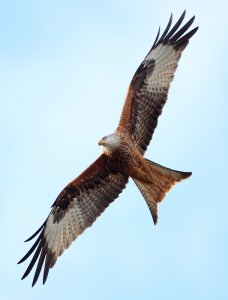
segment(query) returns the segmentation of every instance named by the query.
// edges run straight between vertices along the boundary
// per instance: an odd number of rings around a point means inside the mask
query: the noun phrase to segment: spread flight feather
[[[191,38],[199,28],[197,27],[187,32],[194,20],[194,16],[181,28],[185,15],[185,11],[171,29],[172,14],[165,30],[161,36],[159,31],[152,47],[134,75],[130,85],[118,126],[114,133],[103,138],[98,143],[104,147],[104,151],[99,158],[78,177],[68,184],[56,199],[46,220],[43,224],[27,241],[31,240],[38,235],[37,240],[28,252],[19,262],[20,264],[33,254],[32,259],[22,278],[23,279],[29,274],[37,262],[35,273],[32,285],[36,283],[43,266],[43,284],[47,279],[49,269],[53,267],[57,259],[85,229],[92,225],[95,220],[105,209],[112,202],[118,197],[127,184],[129,177],[133,179],[143,196],[150,210],[154,223],[157,224],[157,205],[164,197],[167,191],[177,182],[190,176],[191,172],[183,172],[172,170],[145,159],[143,156],[148,146],[167,98],[169,88],[182,53]]]

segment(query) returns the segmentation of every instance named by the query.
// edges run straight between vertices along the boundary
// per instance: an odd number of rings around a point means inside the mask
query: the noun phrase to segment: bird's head
[[[120,144],[120,138],[118,134],[117,133],[113,133],[113,134],[108,135],[102,138],[98,143],[98,145],[103,146],[104,148],[105,153],[109,154],[109,155],[113,154],[111,153],[118,148]]]

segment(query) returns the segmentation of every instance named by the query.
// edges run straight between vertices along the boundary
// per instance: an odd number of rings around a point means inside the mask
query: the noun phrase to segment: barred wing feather
[[[135,73],[131,82],[120,119],[119,126],[128,130],[131,134],[139,150],[142,154],[146,151],[158,122],[158,117],[161,115],[163,107],[166,102],[170,84],[173,79],[177,65],[183,51],[187,45],[190,38],[194,35],[198,28],[198,26],[187,33],[186,32],[192,24],[194,20],[193,16],[184,26],[179,29],[185,16],[185,11],[174,26],[170,29],[172,22],[172,15],[166,28],[159,39],[160,29],[159,30],[153,46]]]
[[[40,274],[42,266],[44,265],[43,282],[44,284],[48,275],[49,269],[53,267],[57,259],[85,229],[92,225],[96,219],[105,209],[108,205],[116,199],[125,187],[129,177],[120,173],[116,168],[117,164],[113,160],[102,154],[92,165],[77,178],[68,185],[60,194],[56,200],[48,217],[44,223],[27,241],[29,241],[38,235],[38,237],[34,244],[27,254],[18,262],[21,263],[27,259],[33,253],[33,257],[29,265],[22,278],[23,279],[30,273],[37,261],[38,261],[32,285],[35,284]]]

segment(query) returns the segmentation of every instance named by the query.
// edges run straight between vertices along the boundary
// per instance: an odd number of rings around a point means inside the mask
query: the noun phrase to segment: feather
[[[133,76],[128,92],[117,130],[114,134],[105,138],[109,140],[107,151],[103,154],[79,176],[68,184],[54,201],[47,219],[37,231],[25,241],[27,242],[37,237],[32,247],[18,263],[23,262],[33,255],[29,264],[22,278],[23,279],[35,268],[32,286],[35,286],[43,267],[43,284],[47,279],[50,269],[54,266],[58,258],[85,229],[92,225],[97,218],[119,195],[127,184],[129,176],[131,176],[143,195],[149,207],[155,224],[157,220],[157,204],[163,197],[167,188],[167,180],[157,180],[159,166],[150,162],[157,171],[152,173],[149,167],[145,167],[144,153],[148,146],[158,122],[158,118],[162,112],[163,107],[166,102],[169,88],[183,50],[199,27],[187,31],[194,21],[194,17],[181,27],[185,14],[185,10],[172,29],[172,14],[168,23],[160,38],[160,27],[153,45],[149,52]],[[147,177],[153,173],[153,180]],[[137,172],[133,173],[137,165]],[[160,193],[156,194],[161,186]],[[138,178],[133,177],[137,173]],[[185,174],[180,172],[177,174]]]
[[[22,278],[23,280],[29,274],[38,260],[33,280],[32,286],[35,285],[38,279],[43,265],[44,265],[43,284],[47,280],[49,269],[53,267],[57,259],[69,246],[87,227],[91,226],[96,219],[113,200],[118,197],[119,193],[124,189],[128,180],[128,176],[118,173],[114,167],[115,163],[111,161],[106,155],[102,154],[96,161],[77,178],[70,183],[60,194],[52,206],[52,210],[47,219],[43,224],[27,241],[32,240],[39,232],[40,234],[34,244],[28,252],[18,263],[22,263],[33,254],[32,259]],[[75,196],[75,190],[80,191],[79,195]],[[99,196],[94,197],[93,192]],[[104,168],[107,171],[103,172]],[[110,173],[107,172],[109,168]],[[90,203],[92,204],[90,209]]]
[[[170,29],[172,21],[172,14],[161,37],[157,36],[154,44],[144,60],[139,67],[134,75],[130,85],[123,109],[119,123],[119,128],[123,128],[131,134],[137,148],[143,155],[146,150],[153,135],[153,133],[158,123],[158,119],[166,102],[171,82],[173,80],[175,71],[182,52],[188,43],[190,38],[194,35],[198,28],[197,27],[186,33],[194,21],[194,16],[184,25],[180,27],[185,17],[186,12],[184,11],[181,16],[172,28]]]

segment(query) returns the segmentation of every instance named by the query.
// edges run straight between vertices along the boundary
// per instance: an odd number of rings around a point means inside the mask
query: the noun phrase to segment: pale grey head
[[[121,140],[120,141],[120,137],[116,132],[102,138],[98,143],[98,144],[103,146],[104,148],[104,152],[110,155],[112,152],[119,148]]]

